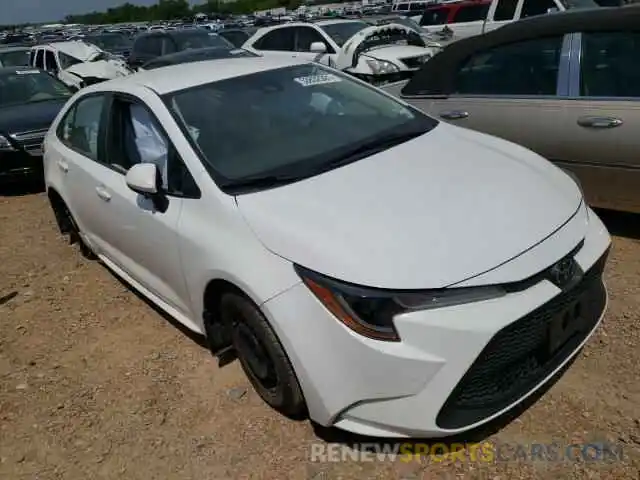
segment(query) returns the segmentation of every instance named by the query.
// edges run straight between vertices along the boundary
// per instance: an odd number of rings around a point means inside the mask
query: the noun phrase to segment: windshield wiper
[[[348,164],[369,156],[379,153],[392,147],[403,143],[422,135],[429,131],[421,129],[401,132],[380,136],[371,141],[367,142],[345,152],[327,162],[321,164],[315,173],[326,171]]]

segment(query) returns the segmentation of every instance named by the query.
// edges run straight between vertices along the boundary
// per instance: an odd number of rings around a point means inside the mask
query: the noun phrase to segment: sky
[[[31,22],[55,22],[60,20],[69,14],[76,14],[87,13],[93,11],[103,11],[110,7],[117,6],[127,2],[127,0],[0,0],[0,24],[15,24]],[[142,5],[148,5],[157,3],[157,0],[129,0],[130,3]],[[201,3],[196,0],[189,3]]]

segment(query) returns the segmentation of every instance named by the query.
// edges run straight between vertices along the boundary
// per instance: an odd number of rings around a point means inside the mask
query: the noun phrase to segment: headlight
[[[394,64],[390,62],[382,60],[374,59],[366,59],[366,63],[368,64],[372,71],[376,75],[382,75],[387,74],[399,72],[399,68]]]
[[[344,283],[296,265],[296,271],[306,285],[319,300],[336,318],[353,331],[369,338],[386,341],[400,341],[392,319],[397,315],[406,312],[440,308],[497,298],[506,294],[505,290],[498,286],[459,288],[447,288],[430,290],[398,291],[361,287]]]
[[[8,140],[6,136],[2,135],[0,135],[0,151],[14,151],[16,150],[12,143]]]

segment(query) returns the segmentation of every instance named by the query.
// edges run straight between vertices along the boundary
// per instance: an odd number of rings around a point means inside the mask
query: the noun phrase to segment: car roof
[[[311,23],[315,24],[321,27],[324,26],[337,24],[350,23],[366,23],[363,19],[357,18],[353,18],[355,19],[325,19],[312,22]]]
[[[83,40],[74,40],[72,41],[64,41],[40,44],[33,47],[32,48],[50,47],[51,49],[60,51],[80,60],[85,60],[89,58],[93,55],[102,51],[98,47],[92,44],[84,42]]]
[[[451,93],[454,83],[453,76],[457,67],[474,53],[500,45],[546,37],[560,36],[576,32],[611,31],[640,31],[640,5],[630,5],[622,7],[605,7],[578,9],[537,16],[510,23],[488,33],[459,40],[447,45],[445,49],[426,63],[403,88],[401,93],[407,95],[427,94],[424,87],[428,86],[428,95],[447,95]]]
[[[181,63],[187,63],[193,61],[219,60],[224,59],[244,58],[243,56],[235,57],[230,54],[226,56],[221,56],[225,53],[242,51],[253,58],[260,56],[254,53],[231,46],[227,47],[216,46],[185,50],[154,58],[142,66],[143,70],[150,66],[154,67],[159,64],[163,67]],[[220,57],[214,56],[219,53]]]
[[[208,60],[204,61],[167,66],[162,68],[139,72],[128,76],[100,83],[87,87],[82,91],[108,91],[122,89],[126,91],[128,87],[135,85],[146,87],[161,95],[214,82],[272,70],[285,67],[310,63],[290,57],[279,58],[280,57],[247,57],[235,58],[231,61]]]
[[[174,37],[186,36],[187,35],[192,36],[196,32],[205,35],[212,33],[208,30],[200,28],[192,28],[194,29],[180,30],[160,30],[160,29],[148,32],[142,33],[135,38],[141,38],[149,36],[157,36],[159,32],[164,35],[168,35]]]

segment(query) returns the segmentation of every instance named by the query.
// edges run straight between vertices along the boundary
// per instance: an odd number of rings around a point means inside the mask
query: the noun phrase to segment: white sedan
[[[442,123],[360,81],[322,65],[282,58],[240,58],[184,64],[94,85],[75,94],[56,119],[45,140],[44,164],[48,195],[61,230],[170,315],[207,338],[213,352],[235,352],[256,391],[270,405],[287,416],[307,413],[317,423],[363,434],[386,436],[444,436],[474,428],[509,410],[541,386],[573,358],[599,325],[608,301],[602,277],[611,237],[597,216],[585,205],[580,187],[561,170],[531,151],[500,139]]]

